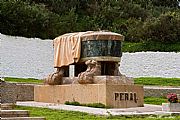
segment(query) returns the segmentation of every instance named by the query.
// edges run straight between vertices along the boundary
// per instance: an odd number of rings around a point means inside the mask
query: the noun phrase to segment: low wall
[[[53,64],[53,41],[51,40],[43,40],[36,38],[29,38],[13,36],[4,35],[0,33],[1,47],[1,63],[2,63],[0,68],[1,74],[1,76],[6,77],[12,77],[23,78],[21,77],[30,78],[35,78],[42,79],[50,73],[52,73],[54,70],[52,66]],[[168,77],[179,78],[180,76],[180,61],[180,52],[174,53],[176,52],[138,52],[134,53],[123,53],[123,55],[121,59],[120,68],[121,73],[126,75],[130,77],[146,77],[144,76],[150,77],[148,76],[155,77]]]
[[[37,84],[33,84],[17,83],[1,83],[1,87],[0,91],[1,95],[1,100],[0,102],[7,102],[24,101],[33,101],[34,99],[34,86]],[[173,88],[169,87],[158,87],[148,86],[144,86],[144,96],[147,97],[166,97],[168,93],[175,93],[180,94],[180,87]]]
[[[16,101],[17,95],[16,90],[17,92],[17,88],[16,84],[12,83],[0,82],[0,89],[1,87],[0,92],[0,103],[15,103]]]
[[[34,86],[36,85],[32,84],[16,84],[17,88],[17,99],[15,100],[20,101],[33,101],[34,99]]]
[[[0,93],[1,93],[0,96],[1,100],[0,98],[1,101],[0,102],[3,103],[15,103],[17,101],[33,101],[34,99],[34,86],[36,85],[32,84],[23,84],[15,83],[1,82],[0,85],[1,86]]]
[[[180,94],[180,87],[172,87],[174,88],[170,87],[158,87],[148,86],[144,86],[144,91],[145,97],[166,97],[168,93],[173,93]]]

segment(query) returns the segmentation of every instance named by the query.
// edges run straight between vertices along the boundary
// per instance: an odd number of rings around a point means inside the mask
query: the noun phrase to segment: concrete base
[[[107,106],[114,108],[124,108],[135,107],[139,107],[143,106],[144,102],[144,93],[143,88],[142,86],[130,85],[116,85],[96,84],[83,84],[85,85],[77,84],[70,84],[68,85],[56,85],[52,86],[48,85],[39,85],[35,86],[34,91],[34,101],[38,102],[57,103],[63,104],[67,101],[71,102],[75,101],[79,102],[83,104],[94,103],[102,103],[106,105]]]
[[[162,111],[169,112],[180,112],[180,103],[162,103]]]

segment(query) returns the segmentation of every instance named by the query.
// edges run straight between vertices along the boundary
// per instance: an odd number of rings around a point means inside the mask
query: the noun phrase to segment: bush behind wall
[[[92,30],[108,30],[122,34],[126,36],[126,41],[135,42],[143,42],[154,41],[166,43],[175,43],[180,41],[180,24],[180,16],[180,11],[177,4],[177,1],[167,0],[164,1],[160,0],[158,3],[153,0],[117,0],[77,0],[13,0],[0,0],[0,33],[18,36],[46,38],[50,38],[52,39],[60,35],[68,32],[72,32]]]

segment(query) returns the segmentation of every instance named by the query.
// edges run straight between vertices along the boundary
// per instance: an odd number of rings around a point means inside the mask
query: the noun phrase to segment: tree
[[[152,0],[152,4],[156,6],[160,6],[171,7],[178,7],[179,5],[179,1],[177,0]]]

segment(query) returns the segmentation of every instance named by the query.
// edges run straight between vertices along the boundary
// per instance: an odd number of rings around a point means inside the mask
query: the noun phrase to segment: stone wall
[[[145,97],[166,97],[168,93],[173,93],[180,94],[180,87],[175,88],[167,87],[154,87],[144,86],[144,91]]]
[[[17,88],[17,101],[33,101],[34,99],[34,86],[36,85],[32,84],[16,84]]]
[[[15,103],[17,101],[33,101],[34,99],[34,85],[32,84],[23,84],[15,83],[1,82],[0,85],[0,89],[1,87],[0,91],[1,95],[0,93],[1,97],[0,95],[1,100],[0,98],[1,101],[0,102],[3,103]]]
[[[3,103],[15,103],[16,102],[17,94],[16,95],[17,88],[16,84],[12,83],[8,83],[1,81],[0,84],[0,94],[1,100],[0,98],[1,101],[0,102]]]
[[[30,78],[35,78],[42,79],[50,73],[53,73],[54,69],[52,65],[53,65],[53,41],[51,40],[43,40],[36,38],[32,38],[16,37],[4,35],[0,33],[1,48],[0,53],[2,53],[1,56],[0,63],[2,63],[0,68],[1,74],[1,76],[6,77],[12,77],[23,78],[21,77]],[[121,73],[127,75],[125,76],[134,77],[141,77],[145,76],[150,77],[148,76],[155,77],[168,77],[179,78],[180,76],[180,52],[177,53],[173,52],[137,52],[135,53],[123,53],[123,55],[121,59],[121,64],[120,69]]]

